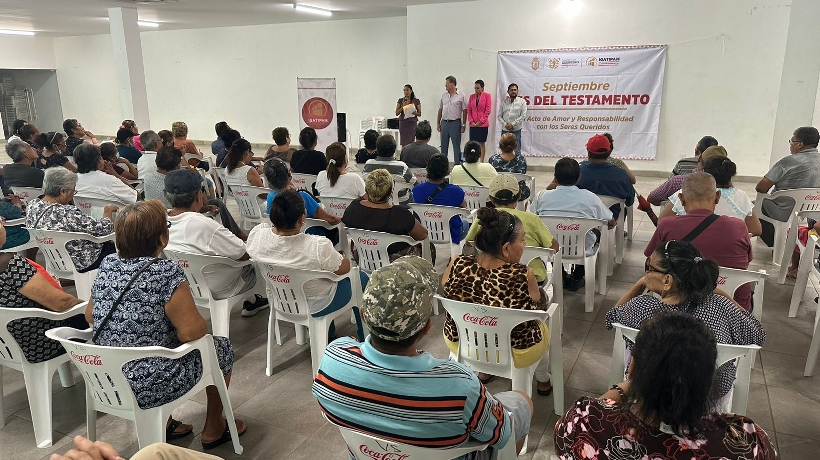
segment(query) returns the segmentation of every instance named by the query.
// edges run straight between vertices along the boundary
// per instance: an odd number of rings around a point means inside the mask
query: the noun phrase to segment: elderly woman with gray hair
[[[4,182],[7,187],[29,187],[40,188],[43,184],[43,171],[37,168],[30,167],[38,158],[38,154],[31,145],[20,139],[15,139],[7,143],[5,148],[7,154],[14,163],[3,167],[3,174]]]
[[[32,200],[29,204],[26,220],[26,228],[86,233],[90,235],[100,237],[114,233],[112,215],[118,208],[113,205],[105,206],[102,219],[97,220],[83,212],[71,203],[74,195],[78,175],[64,168],[50,168],[45,171],[43,183],[43,197]],[[75,240],[68,243],[66,247],[78,272],[83,273],[99,268],[100,263],[105,256],[117,252],[112,242],[99,244],[88,241]]]

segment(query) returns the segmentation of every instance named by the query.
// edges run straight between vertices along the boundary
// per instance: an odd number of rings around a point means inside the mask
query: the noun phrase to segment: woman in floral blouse
[[[680,311],[667,311],[656,315],[644,323],[636,339],[628,380],[614,386],[598,399],[581,397],[555,425],[555,453],[563,460],[595,459],[600,460],[689,460],[694,459],[771,460],[780,459],[765,431],[751,420],[742,415],[710,413],[714,403],[712,390],[716,369],[717,348],[715,336],[705,323],[691,315]]]

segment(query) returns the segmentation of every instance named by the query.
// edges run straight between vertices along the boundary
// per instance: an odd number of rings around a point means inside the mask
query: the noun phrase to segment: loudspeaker
[[[347,141],[346,117],[346,113],[337,112],[337,117],[338,141],[343,143]]]

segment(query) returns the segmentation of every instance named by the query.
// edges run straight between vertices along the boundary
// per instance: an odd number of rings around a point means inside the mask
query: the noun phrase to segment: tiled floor
[[[345,448],[337,429],[324,422],[310,392],[311,374],[308,345],[296,346],[293,339],[293,328],[283,324],[284,346],[274,348],[274,373],[270,378],[264,374],[267,314],[243,319],[236,310],[231,319],[231,338],[237,353],[230,392],[236,415],[249,423],[249,430],[242,439],[247,459],[347,459]],[[775,442],[784,460],[820,458],[820,376],[802,377],[816,307],[812,300],[816,293],[810,288],[796,318],[787,318],[792,285],[777,285],[771,278],[766,283],[763,323],[769,337],[753,372],[748,415],[766,429]],[[566,312],[563,335],[566,394],[565,406],[584,394],[600,395],[606,389],[611,350],[614,334],[603,327],[604,314],[643,272],[643,250],[654,229],[643,213],[637,212],[635,239],[630,243],[623,263],[608,280],[606,295],[595,295],[595,310],[588,314],[583,312],[583,290],[577,293],[565,292]],[[0,459],[47,459],[52,452],[65,452],[69,447],[72,435],[86,433],[83,383],[64,390],[54,378],[54,446],[47,449],[36,449],[22,374],[6,369],[3,374],[6,424],[0,431]],[[534,396],[536,411],[530,434],[529,451],[523,458],[547,459],[553,448],[552,431],[557,418],[552,412],[552,397]],[[98,422],[99,439],[112,443],[126,457],[138,449],[132,422],[109,416],[101,416]],[[204,395],[200,394],[175,412],[176,418],[194,424],[196,434],[202,429],[205,414]],[[751,268],[763,268],[772,273],[771,252],[755,241],[755,259]],[[447,351],[438,333],[432,333],[421,344],[436,356],[446,357]],[[657,178],[639,177],[638,189],[645,194],[661,181]],[[190,436],[175,443],[201,450],[199,437]],[[488,386],[494,392],[509,389],[509,381],[497,379]],[[225,445],[214,452],[227,459],[235,457],[230,446]],[[539,187],[547,182],[547,173],[537,174]],[[443,316],[434,317],[436,331],[442,327]],[[736,184],[751,193],[754,183]],[[353,333],[350,324],[341,329],[343,333]]]

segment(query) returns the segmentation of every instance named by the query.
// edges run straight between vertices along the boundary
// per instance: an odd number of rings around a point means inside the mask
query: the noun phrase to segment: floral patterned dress
[[[556,424],[554,439],[556,455],[563,460],[719,460],[772,460],[780,459],[766,432],[751,420],[744,416],[732,414],[719,414],[707,415],[702,420],[703,430],[693,438],[680,437],[669,430],[664,430],[646,425],[633,414],[627,405],[620,405],[609,399],[600,400],[582,396]]]
[[[493,166],[498,173],[504,173],[527,174],[527,162],[525,157],[520,154],[516,154],[514,159],[508,161],[503,159],[500,154],[496,153],[489,158],[488,163]],[[519,185],[521,192],[521,201],[528,199],[531,193],[530,189],[526,181],[519,181]]]
[[[97,339],[96,344],[106,346],[129,347],[159,346],[167,348],[175,348],[183,344],[178,339],[176,329],[165,313],[165,306],[174,292],[186,279],[183,270],[172,260],[158,260],[145,270],[133,283]],[[194,351],[178,359],[156,358],[145,358],[127,363],[123,369],[141,409],[148,409],[166,404],[177,399],[186,393],[198,382],[202,375],[202,363],[199,351]],[[92,287],[94,331],[108,313],[121,292],[132,278],[151,258],[120,259],[114,253],[104,259]],[[218,361],[224,376],[231,372],[233,362],[233,352],[229,339],[224,337],[213,337]]]

